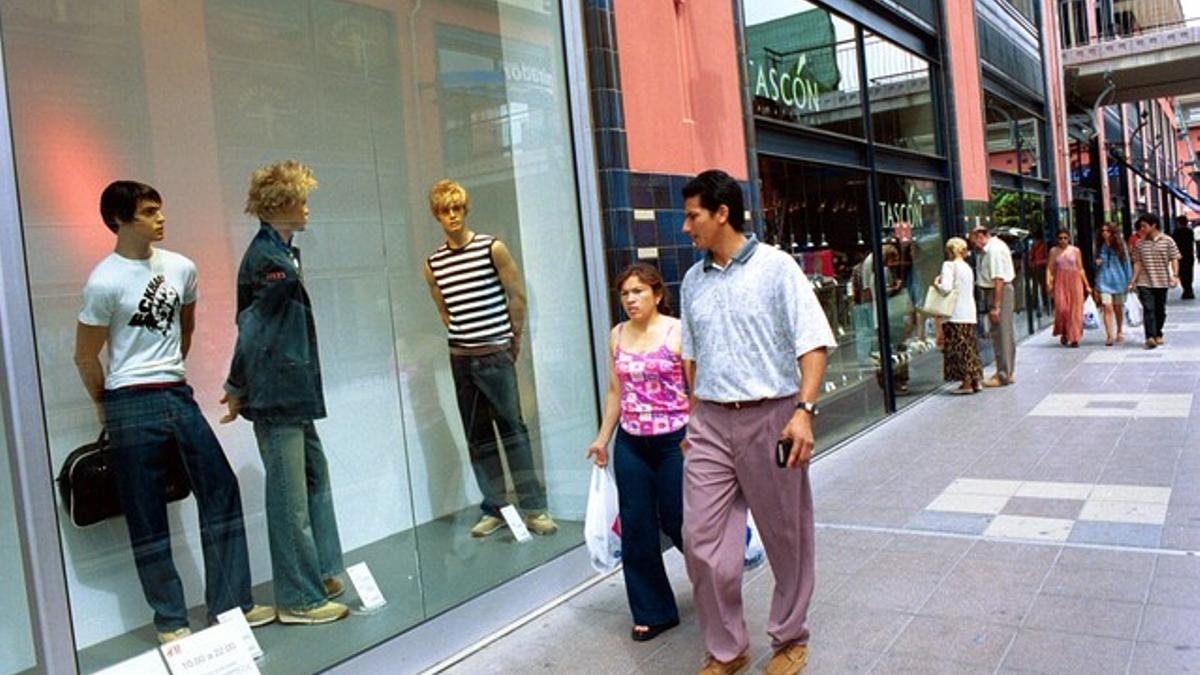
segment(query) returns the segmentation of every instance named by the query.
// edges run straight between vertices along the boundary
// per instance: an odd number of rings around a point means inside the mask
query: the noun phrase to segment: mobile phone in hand
[[[777,443],[775,453],[775,460],[778,467],[782,468],[786,468],[792,447],[792,441],[788,439],[780,439]]]

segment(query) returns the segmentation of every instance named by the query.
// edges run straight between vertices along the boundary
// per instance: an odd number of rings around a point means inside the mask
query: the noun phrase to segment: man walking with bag
[[[685,231],[705,256],[686,273],[681,290],[682,318],[682,354],[696,400],[688,427],[684,483],[684,553],[708,654],[700,675],[726,675],[744,670],[750,663],[748,636],[742,612],[741,590],[747,509],[753,510],[776,582],[768,625],[774,654],[765,671],[771,675],[800,673],[807,660],[807,613],[814,586],[814,527],[808,465],[814,448],[813,423],[828,353],[837,343],[807,277],[792,258],[744,233],[744,201],[740,186],[725,172],[710,169],[685,184]]]
[[[1181,254],[1173,239],[1162,234],[1159,229],[1159,217],[1152,213],[1144,213],[1136,219],[1141,237],[1131,254],[1133,262],[1133,275],[1128,290],[1137,289],[1137,296],[1143,307],[1144,321],[1145,349],[1153,349],[1164,344],[1162,331],[1166,316],[1166,299],[1168,289],[1178,285]]]

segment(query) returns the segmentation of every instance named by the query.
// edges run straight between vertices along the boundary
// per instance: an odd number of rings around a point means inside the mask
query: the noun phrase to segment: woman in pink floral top
[[[680,320],[666,315],[669,297],[657,268],[638,262],[619,274],[616,285],[628,320],[619,324],[611,333],[609,386],[600,431],[587,452],[599,467],[608,464],[607,446],[616,433],[613,458],[621,519],[623,573],[634,622],[631,637],[636,641],[646,641],[679,624],[678,611],[665,570],[660,547],[660,530],[682,551],[682,479],[683,459],[680,446],[686,431],[689,405],[680,353]]]

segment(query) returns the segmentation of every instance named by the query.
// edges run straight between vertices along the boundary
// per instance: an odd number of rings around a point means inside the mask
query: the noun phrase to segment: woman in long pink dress
[[[1086,297],[1091,294],[1091,289],[1083,269],[1081,250],[1071,244],[1071,237],[1068,230],[1060,230],[1057,235],[1057,245],[1051,250],[1048,261],[1046,285],[1054,299],[1055,315],[1053,335],[1058,336],[1061,344],[1077,348],[1083,333],[1083,308]]]

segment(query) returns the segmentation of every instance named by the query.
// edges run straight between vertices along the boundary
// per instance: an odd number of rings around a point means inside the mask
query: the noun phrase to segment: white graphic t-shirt
[[[185,373],[181,344],[180,314],[182,306],[194,303],[197,298],[197,273],[194,263],[182,255],[153,247],[150,259],[134,260],[112,253],[100,262],[92,272],[83,290],[83,305],[78,319],[85,325],[108,327],[109,368],[104,387],[109,390],[135,385],[184,381]]]

